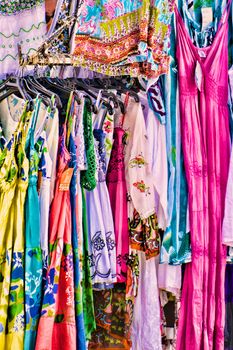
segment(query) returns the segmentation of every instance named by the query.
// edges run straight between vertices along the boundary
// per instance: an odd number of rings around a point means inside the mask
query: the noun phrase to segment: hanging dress
[[[70,159],[70,155],[66,147],[66,124],[62,126],[62,132],[59,141],[58,167],[55,194],[50,213],[49,233],[50,255],[50,260],[47,273],[45,290],[43,298],[43,304],[38,329],[36,345],[36,350],[49,349],[53,350],[65,348],[69,344],[69,350],[76,350],[76,325],[75,318],[74,285],[73,255],[72,242],[71,213],[70,193],[69,187],[73,169],[69,168]],[[71,95],[67,106],[66,119],[68,118],[72,96]]]
[[[77,350],[86,350],[86,344],[84,322],[83,311],[81,278],[80,269],[79,252],[78,248],[79,244],[77,226],[76,207],[77,185],[77,181],[78,163],[75,140],[76,132],[76,117],[78,114],[78,103],[77,98],[74,94],[72,101],[70,110],[70,114],[68,122],[68,132],[69,138],[67,139],[68,147],[71,156],[70,167],[74,169],[70,185],[71,214],[72,222],[72,245],[73,249],[74,281],[74,288],[75,296],[74,294],[75,306],[76,327],[77,343]]]
[[[127,263],[129,251],[129,235],[128,226],[127,203],[127,194],[125,178],[124,155],[124,148],[123,139],[125,132],[121,127],[116,127],[114,130],[113,140],[114,139],[111,157],[109,163],[108,171],[107,176],[107,182],[113,217],[114,223],[114,227],[116,243],[116,266],[117,282],[126,282],[127,272]]]
[[[224,212],[224,205],[230,154],[230,149],[228,107],[228,25],[227,20],[229,11],[225,10],[212,46],[199,49],[192,43],[181,16],[176,7],[177,25],[177,49],[178,73],[180,93],[180,103],[182,138],[182,143],[184,154],[184,161],[189,193],[189,206],[190,230],[192,253],[192,262],[186,266],[183,286],[177,338],[177,350],[187,349],[191,350],[224,349],[225,302],[224,297],[224,285],[226,261],[226,251],[222,243],[222,236],[221,229]],[[230,7],[230,0],[227,5]]]
[[[89,256],[91,264],[91,276],[93,284],[102,284],[103,288],[104,284],[110,285],[116,281],[116,248],[114,226],[108,190],[106,184],[106,163],[105,140],[105,134],[102,129],[98,128],[98,124],[101,117],[98,112],[94,121],[93,126],[94,130],[93,131],[95,146],[97,173],[96,187],[91,191],[86,191],[88,221],[89,235]],[[98,285],[98,289],[102,287]],[[100,108],[100,113],[103,111]]]
[[[26,194],[28,183],[28,177],[29,163],[25,153],[25,146],[28,127],[31,116],[31,112],[27,112],[27,103],[26,103],[16,129],[7,143],[2,148],[0,155],[0,201],[1,205],[0,218],[1,223],[0,234],[0,254],[1,258],[0,271],[0,348],[9,350],[13,348],[23,350],[25,320],[24,305],[24,207]]]
[[[38,178],[37,189],[39,197],[40,221],[40,244],[42,251],[42,259],[43,273],[42,271],[43,287],[46,283],[46,277],[48,265],[49,249],[49,223],[50,201],[50,190],[52,170],[52,160],[49,154],[47,140],[45,131],[43,131],[35,144],[35,148],[40,155],[39,163],[38,168]]]
[[[90,101],[86,98],[83,113],[83,119],[84,141],[85,145],[86,161],[87,169],[82,171],[80,179],[82,191],[82,210],[83,232],[83,258],[82,265],[83,269],[82,282],[82,296],[83,302],[84,320],[86,339],[89,340],[93,331],[96,327],[95,319],[94,314],[94,306],[93,293],[91,281],[91,270],[89,257],[88,236],[88,231],[87,210],[85,190],[89,191],[94,189],[96,185],[96,181],[95,177],[96,167],[95,154],[93,133],[92,128],[92,117]]]
[[[36,335],[41,306],[42,298],[42,252],[40,242],[40,215],[39,198],[37,190],[38,173],[39,163],[39,153],[35,150],[34,140],[35,126],[40,106],[41,100],[37,99],[35,103],[29,135],[28,145],[26,146],[27,154],[29,161],[29,180],[25,205],[25,286],[25,324],[24,347],[26,349],[34,349],[35,347]]]

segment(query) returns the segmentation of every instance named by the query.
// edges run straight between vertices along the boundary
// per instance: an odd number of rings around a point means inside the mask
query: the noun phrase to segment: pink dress
[[[129,252],[129,238],[128,223],[127,200],[127,194],[125,177],[124,152],[123,137],[125,133],[123,129],[119,127],[115,127],[114,134],[114,141],[107,176],[107,182],[109,193],[114,222],[114,226],[116,238],[116,244],[117,264],[116,268],[117,278],[117,282],[126,282],[127,272],[127,263]]]
[[[66,130],[59,139],[59,145],[58,166],[55,193],[50,212],[49,234],[50,256],[50,261],[47,272],[46,279],[46,284],[43,299],[43,303],[39,322],[36,345],[36,350],[57,350],[69,348],[69,350],[76,350],[76,329],[75,314],[74,291],[73,251],[71,243],[71,207],[69,186],[73,169],[68,167],[71,157],[65,145]]]
[[[224,323],[225,319],[224,280],[226,261],[226,250],[222,243],[222,236],[221,229],[224,211],[224,203],[228,173],[230,150],[229,125],[227,101],[228,97],[228,35],[227,10],[223,15],[216,35],[213,44],[203,49],[199,49],[192,43],[181,17],[176,7],[177,27],[177,49],[178,73],[180,93],[180,105],[182,136],[182,143],[184,154],[185,168],[188,185],[192,260],[186,267],[183,287],[177,339],[177,350],[224,350]]]

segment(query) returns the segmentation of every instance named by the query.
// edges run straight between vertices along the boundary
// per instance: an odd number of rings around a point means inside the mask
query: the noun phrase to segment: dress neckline
[[[175,12],[177,16],[177,20],[181,26],[186,37],[189,43],[192,48],[196,58],[202,67],[203,68],[208,64],[210,54],[216,45],[216,43],[224,27],[224,24],[227,23],[228,13],[228,7],[231,2],[231,0],[227,3],[225,10],[224,10],[219,23],[213,42],[209,45],[203,48],[200,48],[194,44],[185,25],[184,21],[180,13],[176,4],[175,5]],[[199,52],[201,52],[205,53],[204,61],[202,60],[200,55]]]

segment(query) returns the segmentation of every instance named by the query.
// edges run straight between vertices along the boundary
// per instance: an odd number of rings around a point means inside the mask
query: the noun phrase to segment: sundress
[[[141,103],[126,95],[124,101],[126,112],[122,122],[125,133],[125,143],[124,156],[126,183],[128,200],[127,205],[130,238],[130,242],[126,289],[126,303],[127,311],[126,334],[127,338],[136,341],[135,334],[131,336],[133,316],[134,314],[136,320],[141,317],[138,313],[139,309],[134,310],[135,300],[138,293],[139,282],[143,277],[139,275],[146,273],[146,270],[152,268],[151,273],[153,276],[153,268],[151,264],[140,264],[140,251],[145,252],[145,259],[153,258],[159,254],[159,246],[160,238],[157,220],[155,213],[155,197],[153,180],[151,174],[151,169],[152,165],[150,160],[149,147],[144,116]],[[155,328],[158,332],[158,322]],[[134,325],[137,329],[137,320]],[[143,326],[147,327],[145,322]]]
[[[98,128],[98,123],[101,118],[98,113],[93,124],[94,130],[93,130],[95,146],[97,173],[96,187],[91,191],[86,192],[89,238],[89,255],[91,270],[92,284],[110,284],[116,282],[116,248],[114,226],[110,202],[109,195],[106,184],[106,163],[105,140],[105,134],[103,130]],[[94,216],[96,220],[92,220]]]
[[[26,219],[25,224],[25,324],[24,347],[26,349],[34,349],[36,339],[37,329],[41,306],[42,298],[42,252],[40,242],[40,217],[39,198],[37,190],[39,159],[40,154],[36,150],[34,144],[34,137],[36,120],[40,106],[41,100],[37,99],[35,103],[29,135],[29,141],[26,149],[29,162],[29,181],[25,205],[25,215]]]
[[[38,168],[38,178],[37,189],[39,197],[40,224],[40,244],[42,251],[42,259],[43,271],[42,275],[43,281],[43,288],[46,283],[46,277],[48,265],[49,251],[49,223],[50,201],[50,191],[52,168],[52,161],[49,154],[48,149],[47,140],[45,131],[43,131],[35,144],[35,148],[40,155],[40,158]]]
[[[76,147],[75,140],[76,132],[77,130],[76,117],[78,114],[78,105],[77,98],[73,96],[71,104],[69,120],[68,121],[68,126],[70,130],[70,135],[68,140],[67,138],[68,148],[71,156],[70,167],[74,169],[70,185],[71,214],[72,220],[72,245],[73,249],[74,281],[74,288],[75,296],[74,294],[75,304],[76,330],[77,340],[77,349],[82,350],[86,350],[86,344],[84,322],[83,312],[82,295],[81,279],[80,268],[79,255],[78,244],[79,246],[77,227],[76,207],[77,185],[77,176],[78,168]]]
[[[69,344],[69,349],[76,350],[76,329],[75,314],[74,291],[74,280],[73,257],[72,240],[71,211],[70,194],[69,187],[73,169],[68,167],[71,158],[66,146],[66,125],[63,125],[63,129],[60,137],[59,144],[58,166],[57,179],[55,194],[50,213],[50,223],[49,227],[50,235],[49,241],[50,245],[50,260],[47,273],[45,290],[43,298],[43,304],[38,329],[36,345],[36,350],[49,349],[54,350],[64,348]],[[68,119],[72,95],[68,103],[66,120]]]
[[[192,253],[192,262],[187,265],[185,271],[178,328],[177,343],[177,350],[190,349],[224,349],[224,333],[225,311],[224,288],[226,261],[226,250],[222,243],[222,223],[224,212],[225,197],[230,155],[230,146],[228,108],[228,24],[227,20],[229,11],[225,11],[221,20],[213,44],[200,49],[194,45],[186,29],[182,18],[176,8],[177,22],[177,49],[176,53],[178,64],[178,72],[180,92],[180,105],[184,159],[189,195],[189,210]]]
[[[165,230],[168,220],[168,205],[167,201],[168,185],[168,166],[164,159],[167,159],[166,140],[165,109],[163,103],[159,83],[150,87],[148,93],[140,92],[139,96],[142,104],[144,106],[143,110],[149,147],[149,156],[148,160],[151,165],[152,178],[155,191],[155,200],[156,212],[158,219],[159,227]],[[151,106],[153,100],[153,107]]]
[[[123,138],[125,133],[123,129],[119,127],[115,127],[114,132],[113,139],[114,139],[111,157],[109,163],[108,171],[107,176],[107,183],[111,205],[114,223],[114,227],[116,243],[116,257],[117,267],[116,265],[117,282],[126,282],[127,272],[127,263],[129,251],[129,233],[128,226],[127,203],[127,194],[125,178],[124,155],[123,150],[124,152]]]
[[[26,104],[17,127],[9,141],[1,146],[0,159],[0,195],[1,209],[0,213],[1,223],[1,231],[0,254],[1,258],[0,273],[1,278],[0,285],[0,347],[3,349],[23,349],[25,321],[24,300],[24,207],[28,181],[29,163],[25,153],[25,146],[28,127],[31,116],[31,112],[27,112],[27,104]]]
[[[82,279],[82,294],[83,306],[84,320],[86,339],[89,340],[93,331],[94,331],[96,327],[94,313],[94,306],[93,293],[91,281],[91,275],[89,255],[88,248],[88,229],[87,214],[86,201],[85,190],[93,190],[96,185],[96,181],[95,177],[96,167],[93,132],[92,129],[92,119],[91,106],[89,101],[85,99],[85,103],[83,113],[83,123],[84,137],[87,169],[82,171],[80,179],[82,191],[82,213],[83,235],[83,257],[82,266],[83,270]]]

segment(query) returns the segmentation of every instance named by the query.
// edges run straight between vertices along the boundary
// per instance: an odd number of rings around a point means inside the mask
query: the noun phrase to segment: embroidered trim
[[[15,57],[10,54],[8,54],[4,56],[2,60],[0,57],[0,61],[2,62],[7,58],[11,58],[16,61],[18,56],[18,53]],[[32,51],[38,51],[36,49],[32,48],[31,48],[28,50],[29,51],[24,54],[27,55]]]
[[[30,28],[31,29],[20,28],[18,32],[18,34],[12,33],[12,34],[8,36],[6,35],[2,32],[0,32],[0,35],[8,39],[12,37],[18,37],[20,36],[20,32],[22,32],[29,33],[32,29],[36,29],[37,30],[41,28],[39,27],[43,24],[44,25],[46,25],[46,23],[42,21],[42,22],[39,23],[37,27],[34,23]]]

